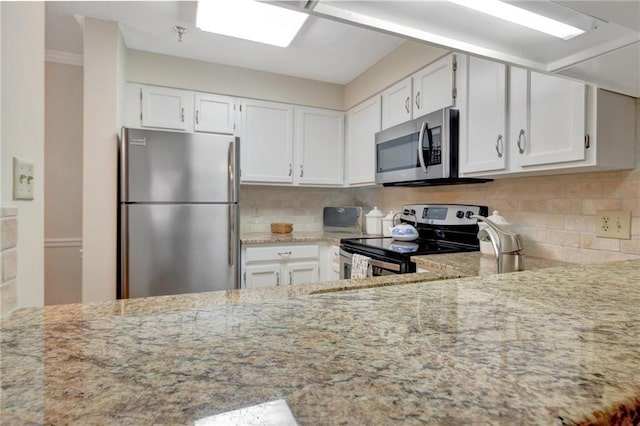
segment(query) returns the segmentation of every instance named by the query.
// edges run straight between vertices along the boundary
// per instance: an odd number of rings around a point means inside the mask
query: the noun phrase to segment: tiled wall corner
[[[11,207],[0,207],[0,317],[4,317],[16,308],[17,304],[17,272],[18,258],[17,239],[18,241],[17,227],[18,213],[17,208]]]

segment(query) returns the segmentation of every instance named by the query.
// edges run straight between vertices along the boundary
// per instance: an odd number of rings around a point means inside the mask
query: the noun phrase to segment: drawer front
[[[309,245],[281,246],[266,246],[246,247],[246,262],[281,261],[303,259],[319,259],[319,246],[311,244]]]

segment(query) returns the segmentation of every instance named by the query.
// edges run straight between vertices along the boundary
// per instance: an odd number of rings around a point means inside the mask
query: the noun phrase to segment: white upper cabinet
[[[586,111],[586,84],[566,79],[534,72],[530,72],[529,92],[529,142],[519,163],[522,167],[584,160],[586,156],[585,139],[586,129],[585,117]]]
[[[324,109],[295,106],[295,125],[296,133],[294,149],[296,153],[296,182],[300,184],[329,185],[343,185],[343,162],[344,142],[344,113]]]
[[[488,141],[483,150],[478,150],[478,137],[489,125],[483,129],[481,125],[483,120],[496,126],[493,133],[504,128],[503,119],[498,122],[482,115],[490,110],[490,106],[473,101],[473,96],[488,89],[492,80],[487,72],[484,79],[476,79],[479,67],[473,65],[488,62],[470,57],[466,91],[462,96],[466,98],[466,128],[461,132],[460,151],[462,176],[479,177],[484,176],[489,177],[625,169],[634,167],[633,100],[625,96],[601,90],[583,83],[552,75],[548,75],[513,67],[508,68],[508,95],[506,125],[508,131],[503,139],[503,156],[497,161],[480,161],[484,152],[491,152]],[[483,69],[499,69],[499,87],[504,90],[502,64],[491,63]],[[502,112],[501,95],[494,98],[494,103]],[[494,118],[503,116],[496,111],[490,115]],[[495,145],[494,154],[502,145]]]
[[[362,185],[375,183],[375,164],[376,160],[375,141],[375,134],[381,130],[381,103],[380,96],[374,96],[374,97],[354,107],[347,112],[346,125],[346,183],[349,185]]]
[[[464,90],[460,92],[459,102],[464,99],[464,104],[461,122],[460,149],[460,173],[496,171],[504,170],[507,165],[506,124],[506,89],[507,85],[506,74],[506,65],[499,63],[473,57],[459,58],[459,71],[466,75],[464,86]]]
[[[224,96],[201,93],[195,93],[194,98],[195,106],[194,131],[227,134],[234,134],[234,99],[230,97]]]
[[[289,104],[243,99],[240,108],[241,182],[252,182],[293,183],[293,107]]]
[[[449,107],[454,106],[455,102],[455,86],[456,58],[454,54],[449,54],[419,71],[412,76],[413,80],[413,118],[417,118],[437,110]]]
[[[382,130],[412,119],[412,78],[408,77],[385,90],[382,94]]]
[[[141,91],[142,114],[141,119],[141,123],[142,127],[146,127],[181,130],[187,130],[189,119],[191,116],[191,102],[192,96],[190,92],[176,89],[152,86],[142,86]]]

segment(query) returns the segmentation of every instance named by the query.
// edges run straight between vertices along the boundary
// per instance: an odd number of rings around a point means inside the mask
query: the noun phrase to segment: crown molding
[[[45,55],[45,61],[50,62],[72,65],[83,66],[83,55],[69,52],[54,50],[46,50]]]

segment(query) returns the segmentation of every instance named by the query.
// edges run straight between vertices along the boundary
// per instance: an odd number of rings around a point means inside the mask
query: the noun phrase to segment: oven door
[[[439,110],[426,116],[390,128],[376,134],[376,183],[381,184],[444,178],[449,177],[449,168],[448,129],[444,129],[445,117],[449,115],[449,110]]]
[[[382,276],[399,274],[403,272],[401,264],[392,260],[386,261],[375,259],[372,258],[370,262],[372,269],[372,276]],[[340,248],[340,279],[347,279],[351,278],[352,254]]]

